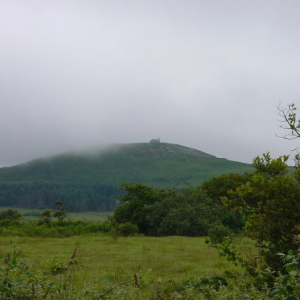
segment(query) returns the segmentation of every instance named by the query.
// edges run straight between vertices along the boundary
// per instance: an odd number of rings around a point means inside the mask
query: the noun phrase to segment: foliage
[[[238,174],[230,173],[232,174],[225,174],[208,180],[201,184],[199,188],[200,188],[212,199],[217,202],[221,202],[221,198],[227,196],[228,191],[234,190],[242,185],[247,183],[251,178],[253,174],[252,173]],[[241,230],[245,225],[245,219],[241,213],[228,210],[224,210],[223,215],[223,219],[222,223],[232,230],[235,231]]]
[[[56,221],[46,222],[42,219],[35,221],[22,221],[17,223],[15,222],[10,222],[3,224],[0,228],[0,236],[7,236],[14,235],[19,236],[42,237],[67,237],[76,235],[80,235],[103,232],[108,232],[111,230],[112,226],[111,222],[107,221],[100,221],[96,222],[84,220],[73,220]]]
[[[45,300],[51,290],[54,283],[52,281],[46,282],[42,276],[35,274],[23,263],[18,262],[19,251],[14,250],[14,251],[1,258],[0,277],[0,289],[1,299],[34,299],[38,297]]]
[[[52,215],[55,217],[60,221],[62,222],[66,217],[67,215],[65,211],[64,210],[64,206],[63,208],[64,203],[60,200],[58,200],[55,202],[55,206],[56,210],[54,214]]]
[[[10,220],[12,221],[21,219],[22,215],[16,210],[9,209],[5,211],[2,211],[0,214],[0,220],[6,220],[4,219]]]
[[[204,236],[208,234],[210,226],[217,222],[221,224],[227,220],[228,214],[220,202],[214,201],[205,195],[201,189],[197,188],[188,188],[179,192],[172,190],[159,190],[143,184],[124,183],[123,188],[127,193],[120,197],[120,202],[125,203],[117,208],[114,215],[114,221],[118,224],[129,222],[138,226],[139,232],[147,235],[160,236],[172,235],[191,236]]]
[[[79,264],[75,259],[78,247],[76,246],[73,251],[71,256],[67,263],[58,262],[55,260],[48,266],[49,272],[41,272],[32,266],[18,260],[22,251],[16,251],[15,249],[1,258],[0,271],[0,291],[1,299],[27,300],[36,299],[82,299],[86,292],[82,290],[79,286],[75,286],[75,274],[79,269]],[[59,278],[54,277],[59,276]]]
[[[211,198],[216,200],[217,201],[221,201],[221,197],[227,196],[227,192],[230,190],[234,190],[243,184],[246,184],[250,179],[252,175],[252,173],[237,174],[235,173],[230,173],[228,174],[224,174],[207,180],[200,185],[201,189]]]
[[[287,254],[282,253],[278,253],[284,263],[285,272],[277,277],[275,283],[275,289],[273,289],[270,295],[276,297],[277,300],[283,298],[289,300],[295,300],[300,299],[300,257],[299,252],[295,254],[291,249]]]
[[[225,277],[218,276],[213,276],[211,277],[204,277],[197,279],[189,279],[182,282],[176,283],[172,283],[175,285],[169,288],[169,290],[175,299],[178,297],[179,299],[183,297],[189,300],[191,296],[196,299],[210,299],[212,295],[216,296],[219,290],[229,285]]]
[[[226,257],[227,260],[232,263],[236,265],[240,265],[244,267],[245,260],[244,259],[242,256],[240,251],[238,251],[237,247],[230,238],[227,237],[223,239],[221,243],[220,243],[215,246],[219,251],[219,256]]]
[[[117,186],[110,186],[97,183],[84,183],[76,182],[70,183],[58,182],[43,182],[37,181],[31,182],[27,180],[20,182],[8,182],[0,181],[0,206],[11,206],[23,208],[37,208],[41,209],[52,208],[55,199],[61,199],[64,203],[64,207],[68,212],[91,211],[113,211],[117,206],[116,201],[117,197],[121,195]]]
[[[213,244],[217,244],[222,243],[225,238],[230,238],[232,235],[232,231],[226,227],[222,224],[213,224],[209,229],[208,234],[210,241]]]
[[[149,230],[150,225],[147,216],[149,212],[150,207],[157,201],[164,198],[171,197],[178,192],[171,190],[160,190],[150,187],[145,184],[123,183],[122,188],[125,192],[128,192],[119,198],[120,202],[125,204],[118,207],[115,211],[114,215],[114,219],[117,223],[121,223],[130,222],[138,226],[140,233],[144,233],[146,234]]]
[[[235,211],[242,213],[247,219],[245,230],[246,235],[253,239],[260,251],[260,256],[263,257],[267,265],[275,270],[281,270],[282,264],[276,255],[277,252],[286,252],[290,250],[296,251],[300,243],[296,237],[300,232],[300,208],[299,204],[300,194],[300,190],[297,181],[288,173],[287,160],[287,156],[272,159],[268,153],[261,157],[257,157],[253,160],[253,164],[256,170],[255,174],[251,177],[250,181],[235,190],[229,192],[227,197],[222,198],[224,204],[229,208]]]
[[[13,225],[18,225],[20,220],[22,217],[22,215],[15,210],[9,209],[8,210],[2,211],[0,214],[0,226],[4,226]]]
[[[41,216],[40,216],[43,222],[46,223],[50,223],[50,222],[52,218],[51,212],[48,208],[47,210],[44,210],[41,214]]]
[[[221,210],[218,204],[214,203],[211,199],[205,196],[200,189],[189,188],[182,191],[172,198],[166,199],[160,202],[156,202],[151,209],[147,217],[149,218],[154,218],[151,224],[153,228],[155,228],[158,235],[170,235],[193,236],[203,236],[207,235],[210,224],[221,218]],[[161,215],[159,220],[157,217],[157,213],[160,211],[165,213]]]
[[[125,237],[137,235],[139,231],[139,229],[137,225],[133,224],[130,222],[126,222],[124,223],[116,224],[112,229],[112,233],[113,233],[119,236],[125,236]]]
[[[286,108],[282,108],[281,106],[278,107],[279,113],[279,118],[280,116],[279,122],[281,122],[280,128],[284,129],[285,130],[289,132],[281,137],[288,140],[292,140],[300,138],[300,119],[298,118],[296,105],[293,103],[289,104]],[[294,156],[295,165],[299,170],[300,162],[300,158],[299,147],[292,150],[296,152],[295,158]],[[300,171],[299,171],[294,174],[296,175],[299,182],[300,176]]]
[[[280,106],[278,107],[280,119],[279,121],[284,124],[279,125],[281,128],[289,131],[287,135],[282,136],[286,139],[292,140],[300,137],[300,121],[297,117],[297,109],[296,105],[293,103],[287,106],[287,108],[283,108]]]

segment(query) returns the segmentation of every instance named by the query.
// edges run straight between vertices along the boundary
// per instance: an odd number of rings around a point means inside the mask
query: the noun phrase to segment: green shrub
[[[269,296],[274,296],[281,300],[280,296],[283,299],[287,299],[292,300],[300,299],[300,257],[299,253],[295,254],[291,249],[287,255],[282,253],[277,254],[282,257],[285,264],[284,267],[284,273],[279,275],[276,279],[274,285],[275,287]]]
[[[17,220],[21,219],[22,215],[16,210],[8,209],[9,210],[2,211],[0,214],[0,220],[6,220],[4,219],[13,220]]]
[[[112,225],[112,223],[108,221],[103,222],[99,221],[98,222],[78,220],[72,221],[74,220],[56,221],[46,222],[42,219],[31,221],[21,221],[15,220],[11,221],[7,219],[3,219],[5,220],[0,220],[0,236],[6,236],[11,235],[15,236],[46,237],[63,237],[88,234],[102,232],[110,232]]]
[[[139,233],[139,229],[137,225],[133,224],[130,222],[124,222],[126,223],[122,223],[115,226],[114,229],[116,234],[122,236],[133,236],[138,234]]]
[[[212,244],[215,244],[222,243],[225,237],[226,238],[231,237],[232,233],[230,229],[221,224],[215,224],[209,227],[208,235]]]
[[[45,209],[47,210],[44,210],[40,216],[41,220],[45,223],[50,223],[51,219],[52,219],[52,215],[50,210],[49,209]]]

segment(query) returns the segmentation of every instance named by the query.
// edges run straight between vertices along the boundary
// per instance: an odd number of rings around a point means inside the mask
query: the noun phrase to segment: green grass
[[[101,221],[104,221],[108,219],[108,217],[112,216],[114,212],[79,212],[77,213],[67,213],[67,218],[65,219],[78,220]],[[21,214],[22,214],[24,220],[34,220],[39,219],[40,214],[45,210],[37,209],[22,208],[14,207],[0,207],[0,212],[10,209],[16,210]]]
[[[192,278],[196,280],[202,277],[223,276],[226,270],[232,273],[240,272],[239,268],[228,263],[224,258],[220,258],[214,248],[208,246],[203,238],[169,237],[158,238],[146,237],[114,238],[108,235],[98,235],[74,237],[59,239],[6,237],[2,237],[0,243],[0,254],[3,255],[11,251],[12,244],[17,249],[21,249],[22,253],[20,259],[41,272],[47,272],[54,261],[62,261],[63,265],[67,264],[75,245],[79,246],[76,259],[81,266],[76,276],[76,284],[80,286],[84,282],[84,286],[96,288],[100,293],[107,289],[107,282],[114,285],[132,278],[136,273],[145,286],[140,292],[141,299],[151,299],[154,289],[166,287],[173,283],[177,284]],[[130,291],[133,295],[137,291]],[[126,299],[139,299],[130,297]]]
[[[76,213],[68,213],[66,217],[72,220],[80,220],[99,221],[104,221],[106,220],[113,215],[113,212],[80,212]]]

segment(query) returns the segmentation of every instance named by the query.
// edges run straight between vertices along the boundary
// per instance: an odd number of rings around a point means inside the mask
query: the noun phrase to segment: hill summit
[[[253,170],[251,165],[220,158],[214,156],[198,150],[176,144],[164,143],[156,140],[149,143],[139,143],[118,145],[110,147],[104,150],[96,150],[77,153],[68,153],[47,158],[37,159],[24,164],[6,168],[0,168],[0,183],[32,182],[55,183],[81,183],[98,183],[108,185],[119,186],[124,182],[134,182],[145,183],[155,187],[166,188],[181,188],[187,186],[197,186],[207,179],[218,176],[225,173],[241,173]]]

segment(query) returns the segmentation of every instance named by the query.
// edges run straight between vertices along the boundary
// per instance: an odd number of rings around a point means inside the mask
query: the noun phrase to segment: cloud
[[[279,103],[296,103],[299,98],[299,51],[300,39],[298,34],[300,5],[298,1],[215,1],[151,1],[147,0],[111,1],[25,1],[12,0],[1,4],[0,19],[1,32],[0,61],[2,67],[0,71],[0,137],[1,143],[0,166],[9,166],[42,156],[108,143],[142,142],[158,137],[167,142],[182,144],[228,159],[250,162],[254,156],[266,151],[279,155],[288,153],[291,144],[276,137],[277,127],[277,107]]]

